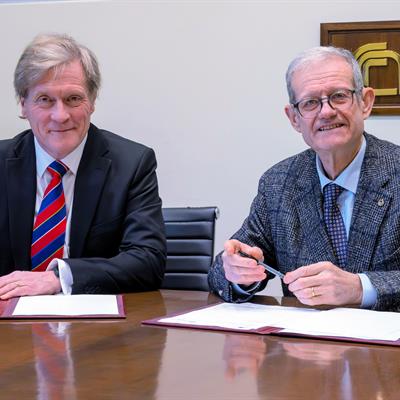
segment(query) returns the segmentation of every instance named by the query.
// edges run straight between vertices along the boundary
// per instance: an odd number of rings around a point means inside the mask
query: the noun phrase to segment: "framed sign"
[[[369,86],[374,88],[376,96],[372,114],[379,115],[400,115],[400,21],[379,21],[375,22],[321,23],[321,45],[327,46],[328,45],[345,48],[352,51],[362,70],[365,86]]]

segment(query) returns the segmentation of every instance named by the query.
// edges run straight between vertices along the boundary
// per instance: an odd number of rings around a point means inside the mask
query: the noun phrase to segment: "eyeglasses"
[[[353,103],[353,96],[356,90],[344,89],[340,89],[332,93],[328,96],[322,97],[314,97],[303,99],[292,105],[297,109],[300,115],[304,118],[312,118],[316,116],[321,110],[324,102],[326,100],[330,107],[335,110],[345,110],[351,107]]]

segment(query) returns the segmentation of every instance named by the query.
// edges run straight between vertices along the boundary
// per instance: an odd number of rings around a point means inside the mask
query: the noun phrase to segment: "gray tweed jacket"
[[[309,149],[275,165],[261,176],[257,195],[251,206],[250,213],[240,229],[232,237],[250,245],[259,247],[263,250],[265,261],[285,273],[301,266],[321,261],[330,261],[337,264],[324,224],[322,206],[322,195],[315,163],[315,152]],[[378,292],[377,301],[373,308],[377,310],[391,310],[400,311],[400,147],[365,133],[367,145],[357,190],[351,223],[348,245],[348,263],[345,270],[354,273],[365,272]],[[252,296],[246,298],[238,296],[232,289],[231,284],[225,279],[220,252],[208,274],[210,290],[219,295],[226,301],[240,302],[249,300]],[[292,295],[283,283],[283,295]],[[268,282],[264,281],[257,290],[262,290]]]

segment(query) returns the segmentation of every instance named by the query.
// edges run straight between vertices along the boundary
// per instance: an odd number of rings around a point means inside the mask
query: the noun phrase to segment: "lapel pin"
[[[379,207],[382,207],[384,204],[384,199],[379,199],[377,203]]]

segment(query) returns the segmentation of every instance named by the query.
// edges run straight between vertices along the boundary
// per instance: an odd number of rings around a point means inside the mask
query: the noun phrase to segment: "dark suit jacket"
[[[70,258],[66,259],[71,268],[74,280],[73,293],[117,293],[155,289],[160,286],[164,273],[166,252],[164,229],[156,173],[156,160],[153,150],[91,125],[77,174],[75,183],[70,235]],[[27,130],[12,139],[0,141],[0,276],[16,270],[31,270],[30,252],[36,192],[36,160],[32,130]]]
[[[248,244],[261,248],[267,263],[285,273],[302,266],[321,261],[330,261],[337,265],[337,261],[327,234],[323,218],[322,203],[323,199],[316,167],[315,152],[309,149],[279,163],[266,172],[260,180],[258,193],[253,202],[249,215],[238,232],[232,237]],[[367,143],[365,156],[362,166],[354,206],[348,242],[348,263],[345,270],[354,273],[366,272],[378,294],[374,309],[400,310],[400,147],[366,134]],[[244,301],[250,298],[236,298],[231,286],[225,278],[219,254],[209,273],[209,283],[211,290],[227,301]],[[285,295],[292,295],[284,284],[283,291]],[[258,290],[265,288],[266,282],[262,282]]]

